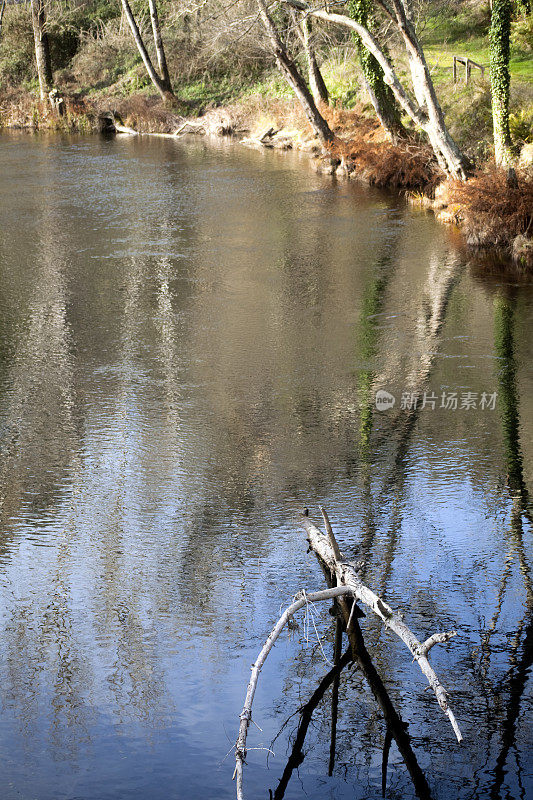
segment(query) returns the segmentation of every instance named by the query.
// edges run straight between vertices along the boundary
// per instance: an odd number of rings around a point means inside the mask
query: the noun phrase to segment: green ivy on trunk
[[[510,163],[512,159],[511,142],[509,127],[509,106],[510,84],[509,62],[510,52],[510,35],[512,4],[511,0],[493,0],[492,9],[490,35],[490,63],[494,141],[496,163],[504,165]]]
[[[401,119],[401,115],[392,91],[384,80],[383,70],[373,55],[365,48],[358,35],[354,34],[357,46],[360,63],[363,74],[371,99],[381,123],[390,134],[395,137],[405,134]],[[351,16],[355,21],[371,30],[372,26],[372,19],[371,0],[349,0],[348,6]]]

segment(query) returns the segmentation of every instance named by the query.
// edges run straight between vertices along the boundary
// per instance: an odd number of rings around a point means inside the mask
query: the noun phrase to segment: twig
[[[453,637],[457,635],[457,631],[453,630],[448,632],[436,633],[431,636],[420,646],[419,651],[420,655],[427,656],[428,652],[435,644],[444,643]]]
[[[353,590],[346,586],[338,586],[330,589],[311,593],[299,592],[295,600],[282,614],[268,637],[251,669],[251,676],[248,686],[244,705],[240,715],[240,721],[239,732],[235,747],[235,754],[236,764],[233,777],[237,779],[236,792],[237,800],[244,800],[243,789],[243,765],[245,761],[247,749],[246,744],[248,728],[252,717],[252,705],[261,669],[270,651],[289,619],[299,610],[310,603],[353,594]]]

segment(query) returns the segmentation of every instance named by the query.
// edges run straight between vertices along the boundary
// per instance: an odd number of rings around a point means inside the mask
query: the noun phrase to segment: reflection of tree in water
[[[508,491],[511,498],[510,521],[508,531],[508,550],[505,560],[494,614],[482,637],[480,678],[488,690],[485,694],[495,707],[497,721],[492,726],[492,735],[501,741],[494,768],[488,767],[494,779],[489,793],[493,800],[501,797],[507,771],[506,767],[510,750],[515,750],[517,769],[517,780],[523,797],[522,768],[515,738],[521,705],[533,661],[533,587],[529,562],[526,553],[524,538],[524,521],[532,522],[530,499],[523,472],[523,459],[520,438],[520,409],[517,379],[518,371],[515,336],[517,297],[515,291],[500,290],[494,300],[495,348],[498,359],[498,398],[506,462]],[[523,583],[525,594],[525,613],[517,625],[509,650],[510,666],[506,675],[496,684],[488,678],[492,652],[492,638],[499,630],[500,618],[515,561]]]
[[[69,294],[66,283],[68,263],[65,255],[67,248],[58,210],[49,202],[40,215],[37,226],[35,275],[27,315],[18,338],[16,354],[6,374],[5,435],[2,442],[2,463],[0,467],[0,519],[6,553],[10,548],[8,531],[15,532],[14,519],[40,520],[57,508],[62,497],[67,469],[75,474],[79,469],[80,426],[77,417],[72,335],[68,317]],[[40,737],[41,693],[47,683],[51,696],[49,741],[56,754],[67,752],[73,757],[76,748],[66,731],[74,725],[86,730],[87,715],[82,696],[85,673],[73,640],[72,600],[69,573],[72,531],[70,527],[57,533],[54,544],[56,563],[42,597],[30,589],[30,599],[15,598],[6,614],[3,636],[5,642],[7,667],[4,677],[4,690],[16,705],[21,728],[27,736]]]
[[[6,380],[8,385],[0,476],[0,493],[4,543],[13,518],[21,517],[40,520],[61,504],[58,529],[53,531],[52,546],[35,554],[48,554],[42,568],[48,582],[37,588],[29,583],[30,601],[11,597],[2,634],[6,651],[5,693],[13,699],[22,731],[28,741],[42,739],[42,693],[47,697],[46,719],[50,726],[46,740],[56,754],[75,759],[80,734],[86,741],[93,716],[94,693],[110,691],[114,695],[113,706],[123,721],[137,712],[146,724],[172,708],[172,698],[162,696],[166,690],[157,643],[143,619],[135,589],[128,593],[129,567],[122,557],[127,547],[121,516],[127,512],[127,456],[122,462],[119,479],[108,492],[112,508],[107,516],[100,513],[90,546],[84,553],[84,565],[90,571],[99,559],[103,567],[94,569],[96,584],[92,623],[99,642],[94,663],[79,635],[80,617],[74,600],[79,589],[80,523],[78,515],[87,500],[84,465],[79,457],[82,427],[77,420],[73,334],[69,320],[72,310],[66,283],[67,271],[72,269],[64,254],[68,249],[65,228],[60,225],[52,207],[42,215],[36,247],[38,254],[28,312]],[[138,359],[139,327],[146,316],[139,306],[147,276],[144,268],[133,261],[126,270],[120,364],[116,399],[123,454],[131,448],[130,413],[137,403],[136,392],[131,390],[139,378]],[[165,375],[173,368],[168,333],[169,311],[162,298],[159,305],[168,322],[161,320],[160,355]],[[98,660],[105,652],[111,663],[105,686],[98,685]],[[74,485],[71,496],[64,490],[65,474]],[[174,413],[174,397],[166,395],[169,413]]]
[[[359,295],[360,276],[355,267],[353,254],[332,230],[331,217],[340,201],[336,192],[326,192],[318,207],[321,213],[294,224],[294,218],[301,214],[298,197],[288,209],[286,185],[278,186],[279,197],[272,201],[272,225],[266,226],[254,207],[240,208],[238,235],[249,242],[266,240],[267,264],[261,247],[252,248],[246,262],[238,258],[235,263],[201,263],[202,253],[198,254],[200,277],[208,270],[213,286],[229,285],[232,292],[201,292],[195,299],[196,310],[192,315],[192,381],[202,387],[201,412],[188,421],[183,443],[196,465],[203,465],[203,473],[198,479],[202,500],[185,511],[182,562],[190,570],[192,585],[188,602],[194,603],[195,588],[208,594],[218,572],[228,564],[235,567],[264,553],[278,519],[280,525],[287,524],[286,498],[322,496],[343,466],[355,462],[356,414],[342,417],[342,410],[353,403],[351,378],[344,376],[345,385],[335,385],[326,378],[339,355],[339,303],[349,307]],[[386,210],[387,216],[397,222],[395,209]],[[239,531],[253,531],[253,535],[238,536]],[[264,511],[268,510],[269,526],[265,526]],[[371,253],[376,247],[372,242],[367,247]]]
[[[159,482],[171,482],[174,465],[166,461],[170,475],[165,474],[160,461],[152,463],[154,449],[146,447],[145,438],[148,434],[156,438],[163,451],[179,438],[179,383],[176,379],[176,342],[174,337],[173,316],[168,294],[171,266],[166,263],[159,263],[156,293],[157,314],[154,319],[155,347],[162,376],[163,404],[167,423],[148,432],[142,422],[142,406],[148,400],[143,391],[144,366],[141,357],[143,338],[140,332],[147,319],[146,309],[153,290],[147,279],[153,265],[147,260],[133,258],[125,272],[124,301],[120,332],[112,439],[106,446],[113,455],[112,478],[105,501],[110,509],[94,534],[93,548],[101,565],[99,569],[101,585],[93,600],[93,624],[111,665],[106,676],[106,685],[113,697],[113,706],[120,722],[131,718],[136,713],[145,725],[157,725],[164,714],[171,710],[172,700],[166,689],[153,623],[142,608],[146,599],[131,577],[128,550],[132,545],[129,500],[132,487],[139,481],[147,487],[145,503],[150,504],[151,473],[157,468]],[[162,220],[160,234],[164,236],[165,224]]]
[[[397,357],[393,346],[387,348],[385,342],[380,342],[380,326],[375,322],[384,307],[387,280],[378,272],[377,281],[369,294],[371,314],[361,324],[364,335],[360,337],[363,353],[371,357],[382,348],[384,352],[384,365],[378,374],[371,372],[363,375],[361,397],[366,401],[361,416],[360,446],[361,450],[361,472],[363,487],[363,531],[356,549],[357,558],[364,561],[362,576],[372,575],[376,585],[385,596],[393,573],[393,565],[402,530],[402,500],[405,490],[406,457],[421,409],[420,404],[410,409],[395,408],[394,412],[380,418],[380,428],[374,431],[376,414],[374,400],[376,391],[380,388],[395,386],[398,375]],[[414,324],[414,336],[405,359],[405,390],[423,396],[434,367],[451,295],[463,271],[463,263],[451,252],[444,259],[437,246],[429,260],[429,269],[424,283],[416,297]],[[425,609],[424,616],[428,621],[435,620],[441,613],[440,604],[429,595],[427,587],[421,606]],[[376,664],[383,674],[394,675],[385,646],[380,646],[375,652]],[[372,634],[372,646],[377,649],[384,630],[374,619],[368,623]],[[373,462],[380,448],[384,449],[386,456],[384,462],[380,462],[380,480],[374,476]],[[383,516],[389,517],[385,523],[387,531],[384,537],[378,536]],[[370,729],[366,739],[372,740]],[[433,605],[435,614],[429,611]]]
[[[395,386],[398,376],[394,347],[387,347],[385,342],[380,342],[381,327],[378,320],[383,311],[387,287],[390,277],[390,256],[378,258],[376,276],[365,293],[365,301],[360,325],[358,353],[362,361],[373,360],[382,348],[385,364],[377,375],[375,369],[361,370],[357,388],[360,408],[360,471],[363,488],[363,532],[357,548],[357,556],[365,562],[363,575],[368,574],[372,561],[376,565],[381,591],[385,591],[392,572],[392,567],[402,523],[401,500],[404,488],[406,454],[421,410],[421,404],[406,409],[396,408],[380,421],[381,427],[372,435],[375,425],[375,397],[377,389]],[[463,271],[463,263],[453,254],[449,253],[443,265],[442,253],[437,248],[430,256],[430,265],[425,283],[417,296],[415,316],[414,336],[405,365],[405,390],[421,397],[432,373],[451,295]],[[379,493],[372,466],[379,448],[385,448],[387,468],[384,472]],[[384,513],[389,515],[387,540],[383,552],[376,552],[376,541],[379,525],[378,517]]]
[[[375,416],[374,394],[380,385],[391,385],[395,374],[394,367],[377,375],[376,360],[382,346],[380,316],[383,312],[399,241],[399,235],[378,255],[363,295],[363,302],[357,338],[357,352],[362,368],[358,370],[357,391],[359,414],[359,471],[362,488],[363,533],[356,549],[358,558],[363,557],[365,561],[364,573],[368,572],[372,560],[384,591],[391,577],[394,559],[401,531],[401,497],[404,489],[405,457],[420,409],[399,410],[388,427],[386,439],[381,429],[373,436]],[[440,253],[434,252],[426,283],[417,299],[416,346],[412,348],[411,363],[407,365],[409,391],[422,393],[432,372],[451,294],[462,272],[463,263],[451,255],[443,267]],[[386,720],[392,716],[398,721],[395,738],[413,780],[416,794],[421,797],[430,797],[428,784],[416,761],[405,727],[398,717],[378,673],[363,646],[366,657],[362,670]],[[305,707],[302,722],[296,734],[292,753],[275,797],[282,796],[291,773],[302,759],[303,738],[309,724],[309,714],[318,702],[316,695]],[[374,497],[379,483],[373,477],[374,438],[389,443],[393,438],[395,447],[389,447],[389,462],[391,467],[383,482],[380,496]],[[361,729],[361,723],[353,709],[354,701],[344,690],[343,724],[345,731],[342,741],[347,753],[353,749],[353,729]],[[388,532],[383,553],[375,554],[375,547],[381,518],[385,513],[389,515]],[[375,660],[389,681],[394,673],[385,650],[382,646]],[[366,732],[360,732],[370,749],[374,749],[380,736],[370,717]],[[424,597],[425,616],[433,620],[438,616],[438,603],[433,603],[433,612],[427,610],[430,597]],[[390,746],[391,724],[385,728],[384,754]],[[358,692],[365,687],[358,681],[350,690]],[[392,502],[385,504],[383,498],[392,494]],[[338,680],[333,671],[330,678],[333,685]],[[318,691],[325,690],[323,681]]]
[[[43,216],[38,244],[39,255],[35,265],[35,277],[29,310],[17,343],[16,354],[6,372],[4,431],[0,445],[0,523],[3,533],[12,528],[13,522],[23,511],[37,517],[53,508],[58,498],[67,468],[72,466],[72,459],[78,448],[79,431],[75,416],[71,332],[67,317],[68,292],[65,283],[66,263],[58,224],[52,208]]]
[[[386,293],[391,277],[390,262],[397,259],[396,250],[399,242],[397,237],[392,250],[377,258],[374,280],[365,289],[364,302],[358,335],[358,355],[362,362],[376,362],[376,355],[381,355],[382,365],[378,373],[376,366],[360,370],[357,388],[360,409],[360,448],[363,464],[369,467],[371,435],[376,423],[374,398],[377,390],[386,387],[397,388],[401,355],[397,351],[392,331],[385,331],[388,335],[383,339],[383,326],[380,318],[384,313]],[[414,311],[414,327],[407,332],[408,351],[403,354],[405,378],[403,387],[407,391],[421,397],[434,367],[451,294],[463,271],[463,264],[453,253],[443,254],[436,242],[434,251],[429,255],[429,268],[424,283],[416,293],[416,305]],[[384,482],[383,493],[397,485],[407,448],[421,408],[420,402],[416,407],[401,409],[399,400],[394,411],[380,418],[381,426],[376,433],[372,448],[387,446],[390,452],[389,460],[392,464],[388,481]]]
[[[287,763],[273,796],[274,800],[282,800],[294,770],[299,768],[305,758],[304,745],[313,714],[322,701],[327,690],[332,686],[331,725],[331,747],[329,772],[331,776],[335,759],[335,737],[338,701],[338,683],[342,670],[353,661],[364,677],[382,713],[386,723],[386,732],[383,747],[382,774],[382,792],[385,797],[389,753],[391,741],[395,741],[410,777],[417,797],[423,800],[430,800],[431,796],[429,785],[413,751],[406,725],[398,713],[366,648],[358,622],[354,621],[352,629],[352,644],[343,655],[337,652],[334,665],[322,679],[310,698],[300,709],[300,718]],[[356,654],[354,659],[352,646]],[[339,646],[341,641],[339,636],[338,640]]]
[[[533,591],[530,568],[526,554],[524,539],[524,522],[531,524],[531,511],[529,495],[524,478],[520,436],[519,401],[515,348],[516,296],[512,293],[508,297],[501,291],[495,300],[495,348],[499,360],[498,383],[498,394],[507,472],[507,483],[511,500],[508,541],[509,548],[505,561],[494,615],[482,638],[481,675],[483,695],[487,703],[486,713],[492,735],[501,741],[501,748],[497,756],[489,754],[484,768],[493,779],[490,795],[494,800],[501,796],[507,770],[506,766],[511,748],[516,749],[517,781],[523,790],[519,750],[515,741],[521,703],[533,661],[533,636],[532,629]],[[525,593],[525,614],[518,624],[510,642],[509,654],[511,665],[506,676],[496,684],[488,678],[492,648],[491,638],[498,630],[500,616],[515,561],[522,579]],[[397,443],[393,462],[394,466],[387,487],[397,491],[401,489],[401,469],[410,435],[415,425],[419,409],[414,409],[403,414],[397,414],[395,421]],[[431,350],[440,331],[452,282],[439,298],[435,297],[432,306],[434,312],[427,315],[425,323]],[[422,359],[420,374],[411,384],[419,394],[430,373],[433,358],[429,350]],[[386,550],[385,566],[380,561],[380,567],[390,575],[390,558],[394,548],[389,546]],[[476,796],[483,796],[479,773],[474,780]],[[400,530],[393,517],[391,529],[393,533]],[[505,693],[508,699],[503,701]]]
[[[515,325],[517,298],[513,291],[508,297],[501,291],[494,300],[495,334],[495,348],[499,361],[498,384],[498,395],[507,466],[507,480],[510,493],[519,503],[525,512],[530,516],[528,494],[523,475],[523,461],[520,442],[519,399],[517,380],[518,368],[515,351]]]

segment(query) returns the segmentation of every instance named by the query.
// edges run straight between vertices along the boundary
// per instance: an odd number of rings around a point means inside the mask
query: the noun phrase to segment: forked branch
[[[343,560],[325,508],[320,507],[324,520],[327,536],[304,515],[300,522],[306,530],[310,547],[315,553],[324,569],[328,582],[337,582],[335,587],[307,594],[304,589],[297,594],[292,604],[287,607],[276,623],[252,666],[244,704],[240,716],[239,731],[235,746],[235,756],[236,764],[233,776],[236,780],[236,800],[244,800],[243,787],[243,771],[247,750],[247,735],[252,716],[252,706],[261,670],[273,646],[292,616],[309,603],[338,598],[343,614],[354,657],[361,659],[360,646],[354,633],[354,626],[358,630],[357,620],[352,624],[352,617],[357,601],[364,603],[406,644],[434,692],[441,708],[448,717],[458,741],[462,742],[462,735],[452,712],[448,705],[446,692],[429,662],[427,656],[431,648],[438,643],[444,643],[456,635],[455,631],[436,633],[421,643],[404,622],[401,616],[393,611],[391,607],[361,581],[355,566]],[[352,611],[348,610],[346,597],[351,597],[353,601]]]
[[[391,630],[400,638],[409,649],[434,692],[440,707],[447,716],[459,743],[462,741],[462,735],[453,713],[448,704],[447,693],[428,660],[427,654],[435,644],[447,642],[457,632],[435,633],[423,643],[419,641],[403,620],[400,614],[395,613],[391,607],[360,580],[355,566],[339,558],[340,552],[331,528],[325,509],[321,508],[328,534],[324,535],[310,520],[306,515],[301,518],[300,523],[305,528],[310,546],[320,560],[335,578],[338,585],[348,587],[356,600],[370,608],[383,622]]]

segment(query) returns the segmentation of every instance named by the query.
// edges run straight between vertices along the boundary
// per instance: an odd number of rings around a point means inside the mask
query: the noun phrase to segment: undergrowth
[[[533,176],[524,171],[517,171],[516,186],[509,178],[506,170],[492,165],[486,170],[478,173],[465,183],[454,181],[449,183],[448,200],[458,207],[458,215],[462,221],[470,245],[489,246],[493,245],[506,246],[517,236],[530,236],[533,228]]]
[[[325,114],[333,131],[340,136],[331,147],[331,154],[354,164],[357,175],[367,183],[380,187],[390,186],[395,188],[424,190],[427,194],[431,194],[434,188],[443,178],[443,174],[436,162],[431,148],[414,137],[393,143],[384,138],[382,130],[376,119],[363,115],[356,110],[352,111],[332,109]]]

